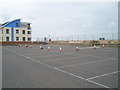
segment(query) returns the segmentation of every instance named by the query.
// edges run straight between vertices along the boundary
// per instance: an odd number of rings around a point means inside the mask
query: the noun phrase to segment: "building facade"
[[[31,25],[30,27],[31,23],[27,22],[21,22],[21,19],[17,19],[12,21],[11,21],[3,23],[4,24],[0,24],[0,41],[4,41],[2,42],[9,41],[15,42],[26,41],[31,41]]]

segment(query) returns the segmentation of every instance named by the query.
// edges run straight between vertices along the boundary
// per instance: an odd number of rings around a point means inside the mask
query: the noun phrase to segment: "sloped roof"
[[[0,24],[0,28],[4,27],[6,25],[11,22],[15,21],[15,20],[19,20],[17,19],[10,21],[8,21],[2,24]],[[27,22],[20,22],[21,26],[20,24],[21,27],[25,26],[29,26],[27,25],[32,23]]]
[[[2,28],[3,27],[9,23],[10,23],[16,20],[20,20],[21,18],[20,19],[16,19],[11,21],[8,21],[2,24]]]

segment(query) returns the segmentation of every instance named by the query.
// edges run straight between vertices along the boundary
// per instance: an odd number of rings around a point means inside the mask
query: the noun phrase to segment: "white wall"
[[[20,28],[14,28],[14,41],[18,41],[16,39],[16,37],[19,37],[19,41],[23,41],[23,37],[27,38],[26,39],[25,41],[28,41],[28,38],[31,38],[31,34],[27,34],[27,31],[32,31],[29,29],[26,28],[28,27],[22,27]],[[4,27],[3,30],[3,35],[2,33],[2,29],[0,29],[0,41],[2,41],[2,37],[3,37],[3,41],[6,41],[6,37],[9,37],[9,40],[12,41],[11,36],[12,35],[11,32],[11,27]],[[6,34],[6,29],[9,29],[9,34]],[[16,34],[16,30],[19,30],[19,34]],[[25,34],[22,33],[23,30],[25,30]]]
[[[28,27],[22,27],[20,28],[14,28],[14,41],[16,41],[16,37],[19,37],[19,41],[23,41],[23,37],[27,38],[26,39],[25,41],[28,41],[28,37],[32,38],[31,37],[31,34],[27,34],[27,31],[32,31],[26,28]],[[20,30],[19,31],[19,34],[16,34],[16,29]],[[25,34],[23,34],[23,30],[25,30]]]
[[[6,41],[6,37],[9,37],[9,41],[11,41],[11,27],[4,27],[3,30],[3,41]],[[6,29],[9,29],[9,34],[6,34]]]
[[[2,40],[2,28],[0,28],[0,43]]]

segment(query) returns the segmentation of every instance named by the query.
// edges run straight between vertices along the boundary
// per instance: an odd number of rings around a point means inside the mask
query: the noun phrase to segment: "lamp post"
[[[93,42],[94,40],[94,34],[93,36]]]
[[[112,40],[114,40],[114,33],[112,33]]]

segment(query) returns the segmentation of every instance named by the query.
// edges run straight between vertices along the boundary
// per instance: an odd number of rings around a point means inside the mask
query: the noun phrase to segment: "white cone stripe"
[[[61,50],[62,50],[61,46],[60,49]]]

